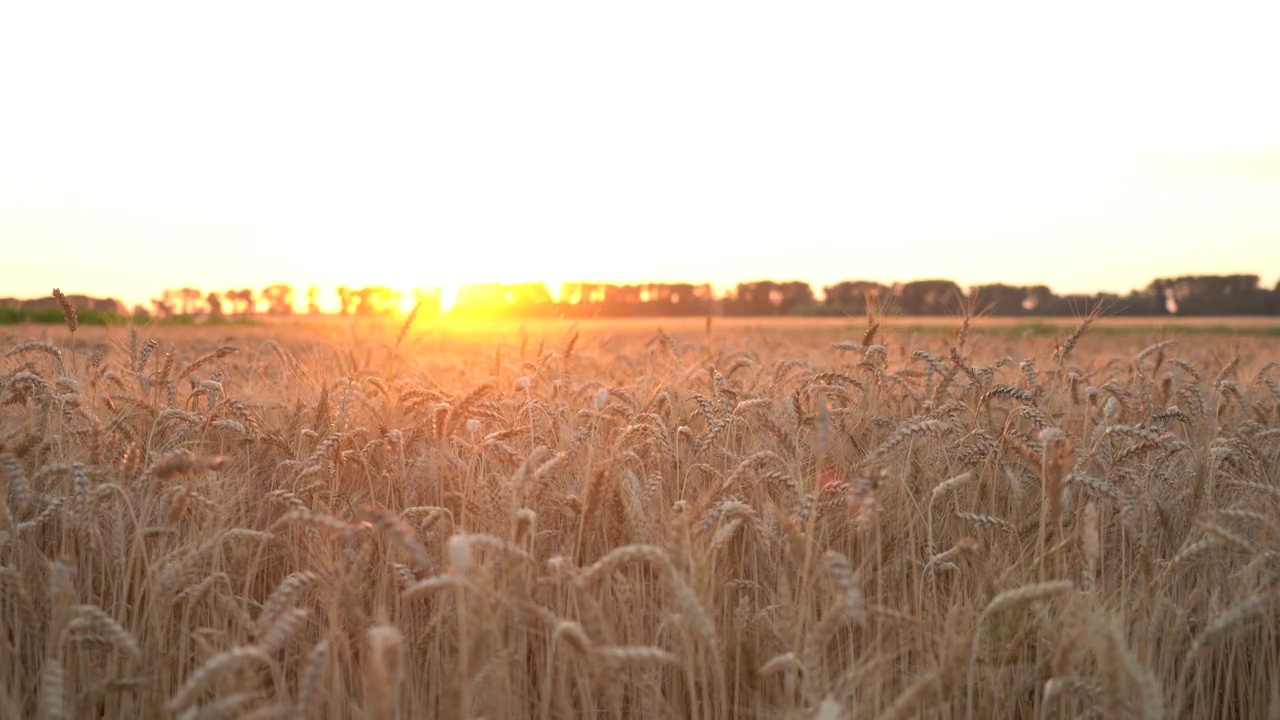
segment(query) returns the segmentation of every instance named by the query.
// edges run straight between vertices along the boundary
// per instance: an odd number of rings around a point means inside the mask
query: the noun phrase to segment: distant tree
[[[880,283],[869,281],[843,281],[834,285],[824,287],[823,311],[831,314],[857,316],[865,315],[869,308],[878,308],[890,292],[890,288]]]
[[[689,283],[676,283],[672,284],[650,284],[642,286],[642,307],[639,314],[648,315],[706,315],[710,310],[714,297],[709,284],[694,285]]]
[[[1109,313],[1117,316],[1136,317],[1148,317],[1156,314],[1155,308],[1159,301],[1146,289],[1135,289],[1123,296],[1118,295],[1098,294],[1095,299],[1094,304],[1100,303],[1105,307],[1109,308]]]
[[[682,309],[682,314],[693,315],[706,315],[711,313],[716,299],[712,286],[708,283],[694,284],[686,283],[674,285],[671,302]]]
[[[1034,315],[1044,315],[1053,307],[1056,297],[1051,289],[1043,285],[1037,285],[1025,288],[1026,294],[1022,302],[1023,309],[1026,313]]]
[[[244,289],[240,290],[230,290],[224,293],[224,298],[227,303],[231,305],[233,313],[238,316],[244,316],[250,314],[254,311],[254,298],[253,291],[249,289]]]
[[[209,315],[211,319],[219,319],[223,318],[222,300],[219,294],[215,292],[210,292],[206,298],[206,302],[209,308]]]
[[[1280,315],[1280,284],[1262,288],[1257,275],[1230,275],[1194,275],[1153,279],[1148,285],[1121,295],[1112,293],[1057,295],[1045,285],[1019,286],[997,283],[974,286],[966,297],[952,280],[924,280],[889,286],[869,281],[844,281],[824,287],[824,300],[818,304],[808,283],[765,280],[741,283],[720,298],[708,284],[670,283],[616,284],[568,282],[561,286],[560,301],[555,301],[544,283],[478,284],[464,287],[458,298],[454,312],[519,317],[577,316],[780,315],[863,315],[869,310],[880,314],[894,306],[905,315],[944,315],[960,313],[968,301],[979,311],[1002,316],[1077,316],[1102,303],[1109,315]],[[149,303],[156,317],[209,313],[210,317],[250,315],[258,309],[254,290],[244,289],[205,293],[195,288],[167,289]],[[392,314],[400,308],[401,294],[382,285],[359,288],[337,287],[341,313],[374,316]],[[284,283],[262,289],[262,310],[277,315],[293,313],[294,290]],[[123,314],[128,310],[118,300],[71,295],[67,296],[78,309]],[[420,314],[432,315],[441,312],[441,288],[418,288],[412,292]],[[30,310],[57,309],[53,298],[30,299],[0,298],[0,306]],[[320,313],[319,289],[311,285],[306,292],[308,313]]]
[[[1027,302],[1029,295],[1027,288],[1001,284],[988,284],[974,287],[970,293],[975,302],[976,309],[983,311],[995,316],[1015,316],[1025,314],[1027,310]]]
[[[170,290],[164,290],[159,299],[153,299],[150,301],[154,309],[154,316],[162,318],[173,316],[175,313],[174,299]]]
[[[1099,306],[1103,307],[1109,314],[1126,316],[1140,314],[1133,306],[1128,298],[1117,293],[1100,292],[1088,297],[1085,308],[1091,308]]]
[[[575,315],[588,316],[600,312],[605,299],[606,286],[598,283],[563,283],[561,291],[562,303],[573,309]]]
[[[291,315],[294,310],[294,291],[292,287],[286,284],[274,284],[262,289],[261,296],[266,305],[268,314],[279,316]]]
[[[954,313],[959,310],[962,294],[958,285],[951,280],[925,280],[906,283],[896,287],[896,295],[902,311],[907,315],[936,316]]]
[[[80,311],[89,311],[113,314],[125,314],[127,310],[123,303],[113,298],[95,298],[80,294],[66,294],[63,298]],[[29,311],[61,310],[59,302],[54,296],[46,296],[21,301],[15,298],[0,298],[0,307],[19,308]]]
[[[368,317],[382,315],[388,315],[394,313],[399,303],[399,293],[382,286],[368,286],[354,292],[355,301],[353,310],[356,315]]]
[[[120,315],[127,314],[128,310],[127,306],[120,300],[113,298],[106,298],[104,299],[95,299],[91,300],[90,307],[95,310]]]
[[[1021,308],[1021,294],[1018,288],[998,283],[971,286],[968,291],[968,296],[977,312],[993,315],[1008,314],[1008,308],[1012,307]],[[1015,292],[1019,295],[1016,299],[1012,296]],[[1000,310],[1006,310],[1002,314]]]
[[[185,287],[176,292],[180,303],[181,310],[181,314],[186,316],[195,314],[203,309],[204,294],[199,289],[190,287]]]
[[[726,302],[726,311],[737,315],[788,315],[812,308],[814,300],[811,286],[801,281],[778,282],[765,280],[738,284],[733,297]]]
[[[771,307],[769,297],[774,285],[771,281],[757,281],[753,282],[738,283],[732,296],[726,304],[727,311],[736,315],[770,315]]]
[[[1176,312],[1176,302],[1173,298],[1173,289],[1165,279],[1157,278],[1147,285],[1145,293],[1149,300],[1146,310],[1152,315],[1167,315]]]
[[[605,285],[604,314],[615,316],[629,315],[634,314],[641,304],[641,285]]]
[[[1157,303],[1162,299],[1166,311],[1172,314],[1194,316],[1217,315],[1254,315],[1266,313],[1268,308],[1267,292],[1260,288],[1258,275],[1206,275],[1156,279],[1148,287],[1147,292]]]
[[[370,316],[375,314],[374,301],[374,287],[365,287],[356,291],[355,295],[356,299],[354,310],[356,315]]]
[[[782,315],[790,315],[809,310],[814,306],[815,300],[811,286],[807,283],[800,281],[792,281],[777,284],[770,294],[770,301],[776,313]]]

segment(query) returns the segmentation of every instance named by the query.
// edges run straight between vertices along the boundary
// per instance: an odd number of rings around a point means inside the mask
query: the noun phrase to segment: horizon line
[[[1255,277],[1259,289],[1265,291],[1280,289],[1280,278],[1273,288],[1260,272],[1235,272],[1231,273],[1191,273],[1153,277],[1144,285],[1131,287],[1126,290],[1100,289],[1060,292],[1050,284],[1040,282],[1022,283],[1007,281],[995,281],[964,283],[951,278],[934,276],[885,281],[862,278],[844,279],[829,283],[817,282],[794,278],[784,279],[758,278],[725,284],[708,281],[697,282],[689,280],[667,281],[535,280],[511,281],[486,281],[408,286],[388,284],[349,284],[325,285],[282,282],[267,283],[261,287],[233,285],[224,289],[209,289],[191,283],[160,288],[159,293],[188,289],[198,290],[204,298],[213,292],[224,297],[227,293],[251,290],[256,294],[268,288],[287,285],[294,293],[295,303],[306,298],[308,290],[315,289],[321,293],[337,294],[341,288],[359,292],[364,289],[381,288],[400,294],[404,298],[411,298],[420,293],[458,291],[467,288],[513,288],[542,286],[556,303],[565,303],[565,286],[583,286],[629,288],[676,286],[707,287],[711,289],[713,299],[729,299],[739,287],[762,283],[781,285],[800,283],[807,285],[816,299],[825,299],[827,289],[844,284],[871,284],[892,290],[911,284],[940,282],[953,284],[967,296],[975,289],[999,286],[1028,289],[1043,287],[1059,297],[1113,295],[1120,297],[1145,290],[1157,281],[1174,281],[1193,278]],[[128,301],[126,293],[111,293],[104,296],[74,290],[66,292],[70,295],[102,300],[115,300],[127,306],[144,305],[142,301]],[[0,296],[0,300],[27,302],[53,297],[51,293],[30,296]],[[154,293],[148,292],[146,303],[155,301]]]

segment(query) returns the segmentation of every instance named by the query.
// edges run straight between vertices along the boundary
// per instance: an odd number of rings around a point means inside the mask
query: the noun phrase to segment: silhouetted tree
[[[294,291],[292,287],[286,284],[273,284],[263,289],[260,296],[267,305],[268,314],[280,316],[293,314],[294,308]]]
[[[375,314],[375,299],[374,294],[375,288],[369,286],[358,289],[355,294],[356,300],[354,311],[356,315],[367,316],[371,316]]]
[[[566,282],[561,285],[561,299],[560,310],[569,316],[588,317],[605,314],[603,306],[606,286],[598,283],[578,282]]]
[[[114,298],[94,298],[79,294],[66,294],[64,298],[80,311],[90,311],[115,314],[125,314],[127,309],[124,304]],[[43,310],[61,310],[58,300],[51,295],[37,298],[22,300],[14,298],[0,298],[0,308],[18,308],[30,311]]]
[[[602,314],[612,316],[622,316],[638,314],[638,310],[640,306],[642,290],[640,285],[611,285],[605,285]]]
[[[1207,275],[1157,279],[1148,286],[1148,292],[1163,299],[1166,310],[1172,314],[1192,316],[1203,315],[1253,315],[1267,313],[1267,292],[1260,288],[1258,275]]]
[[[170,290],[164,290],[159,299],[153,299],[150,301],[154,309],[154,315],[161,318],[169,317],[175,314],[174,299]]]
[[[904,314],[910,315],[933,316],[955,314],[959,310],[962,294],[958,285],[951,280],[926,280],[910,282],[900,285],[895,288],[899,304]]]
[[[394,313],[400,298],[399,293],[382,286],[368,286],[355,291],[354,296],[356,302],[353,309],[356,315],[369,317]]]
[[[1056,297],[1050,288],[1042,284],[1025,288],[1026,293],[1022,301],[1022,308],[1027,314],[1038,315],[1043,315],[1053,308]]]
[[[248,289],[230,290],[224,293],[224,298],[232,307],[232,312],[238,316],[244,316],[250,314],[254,311],[254,295],[252,290]]]
[[[203,309],[203,303],[204,295],[199,289],[190,287],[185,287],[176,292],[181,309],[181,314],[185,316],[191,315]]]
[[[221,296],[217,292],[212,292],[207,295],[206,302],[209,309],[209,315],[211,319],[221,319],[223,315]]]
[[[1025,314],[1027,310],[1026,303],[1029,297],[1028,288],[1001,284],[989,284],[977,286],[971,289],[971,296],[975,301],[975,305],[978,310],[996,316],[1013,316]]]
[[[901,314],[931,316],[960,314],[966,297],[952,280],[934,279],[888,286],[870,281],[845,281],[824,287],[824,300],[818,304],[808,283],[765,280],[741,283],[719,299],[708,284],[670,283],[616,284],[571,282],[562,285],[558,303],[543,283],[486,283],[463,286],[453,311],[461,315],[495,315],[513,317],[586,316],[704,316],[710,314],[745,315],[864,315],[869,309],[880,313],[895,303]],[[1152,316],[1280,314],[1280,282],[1273,288],[1261,288],[1257,275],[1197,275],[1154,279],[1146,286],[1123,295],[1112,293],[1057,295],[1045,285],[1019,286],[997,283],[974,286],[968,296],[976,310],[995,316],[1077,316],[1102,303],[1110,315]],[[150,302],[157,316],[189,315],[206,311],[214,318],[229,312],[241,316],[255,312],[255,291],[248,289],[204,293],[194,288],[168,289]],[[395,313],[400,307],[401,293],[385,287],[370,286],[357,289],[337,287],[341,313],[374,316]],[[267,312],[280,316],[293,313],[294,290],[284,283],[262,289],[262,299]],[[412,291],[423,315],[441,313],[441,288],[420,288]],[[69,296],[79,308],[123,313],[126,309],[116,300]],[[12,306],[30,310],[53,309],[53,299],[11,300],[0,297],[0,307]],[[320,313],[317,287],[311,285],[306,293],[308,313]]]
[[[758,281],[737,284],[734,292],[726,304],[726,309],[733,314],[742,315],[767,315],[772,314],[772,308],[769,301],[769,294],[772,290],[774,283],[767,281]]]
[[[710,310],[714,297],[710,284],[676,283],[674,284],[651,284],[646,286],[648,294],[644,315],[706,315]]]
[[[868,309],[878,307],[884,298],[888,296],[890,289],[882,284],[869,281],[843,281],[834,285],[824,287],[823,310],[830,314],[860,316],[866,314]]]
[[[780,283],[773,281],[757,281],[738,284],[733,297],[726,302],[726,311],[743,315],[785,315],[794,314],[802,310],[811,309],[815,304],[811,286],[804,282],[794,281]]]
[[[971,286],[968,294],[976,311],[980,313],[984,312],[991,315],[1010,315],[1020,310],[1024,293],[1022,288],[998,283]]]

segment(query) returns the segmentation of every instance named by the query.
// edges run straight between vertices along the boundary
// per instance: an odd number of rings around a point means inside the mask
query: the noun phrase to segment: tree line
[[[1143,288],[1124,295],[1109,293],[1058,295],[1045,285],[985,284],[962,288],[952,280],[937,279],[888,284],[871,281],[845,281],[823,287],[820,300],[809,283],[766,281],[741,283],[721,297],[715,297],[707,285],[620,285],[568,284],[557,309],[567,314],[615,316],[675,315],[778,316],[833,316],[862,315],[870,311],[887,315],[920,316],[950,316],[962,313],[966,307],[990,316],[1021,317],[1073,316],[1084,308],[1104,305],[1110,314],[1132,316],[1203,316],[1280,315],[1280,282],[1273,288],[1263,288],[1257,275],[1159,277]]]
[[[1021,317],[1070,316],[1102,303],[1113,316],[1213,316],[1280,315],[1280,286],[1263,288],[1257,275],[1196,275],[1155,279],[1145,287],[1125,294],[1058,295],[1045,285],[984,284],[963,289],[955,281],[938,279],[888,284],[871,281],[845,281],[823,287],[820,299],[808,282],[766,280],[741,283],[719,295],[707,284],[675,283],[620,284],[565,282],[557,300],[543,282],[463,284],[447,311],[441,288],[423,288],[412,291],[412,301],[423,316],[446,314],[459,317],[553,317],[746,316],[858,316],[871,311],[882,315],[945,316],[960,314],[967,308],[992,316]],[[147,306],[134,307],[133,314],[140,317],[217,319],[321,313],[320,290],[313,286],[300,293],[288,284],[274,284],[257,291],[247,288],[210,292],[188,287],[165,290]],[[392,315],[404,308],[406,298],[398,291],[382,286],[336,288],[338,315],[369,317]],[[37,319],[58,312],[52,297],[24,301],[0,297],[0,314],[26,313],[20,319]],[[129,311],[120,301],[72,295],[73,305],[103,315],[126,315]]]

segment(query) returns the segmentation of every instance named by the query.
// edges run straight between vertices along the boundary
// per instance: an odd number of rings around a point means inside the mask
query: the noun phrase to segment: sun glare
[[[459,290],[459,286],[455,285],[447,285],[440,288],[440,308],[442,312],[448,312],[453,309],[456,302]]]

